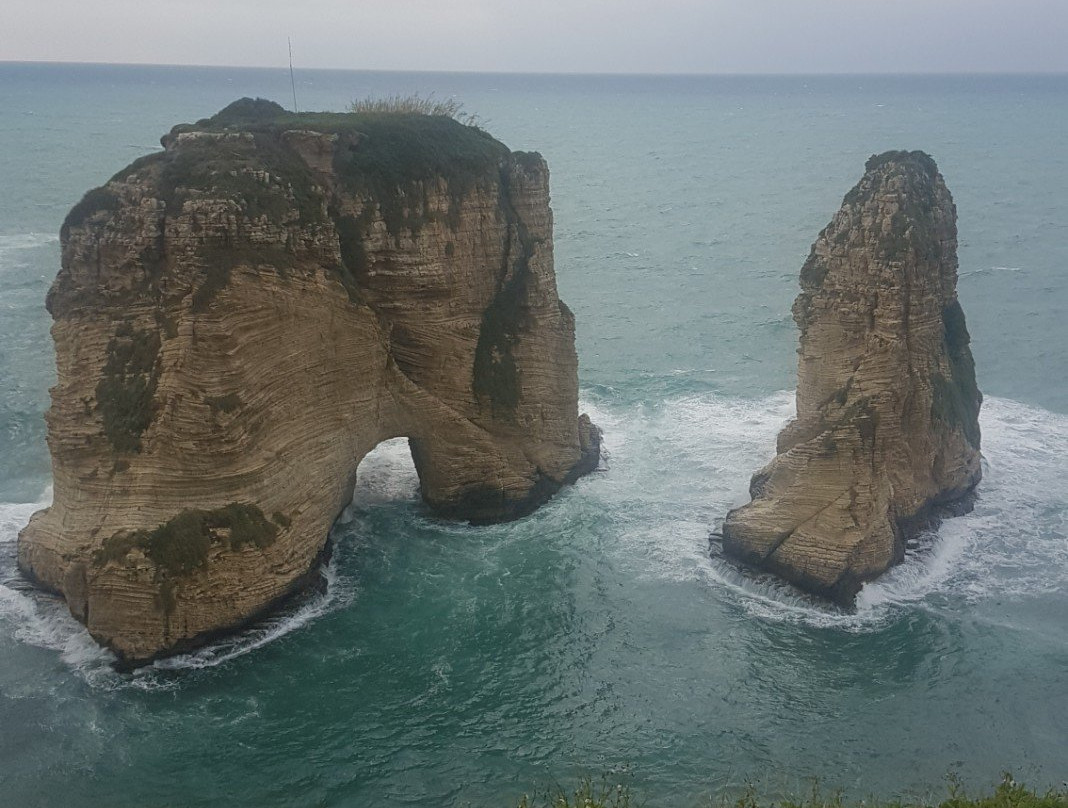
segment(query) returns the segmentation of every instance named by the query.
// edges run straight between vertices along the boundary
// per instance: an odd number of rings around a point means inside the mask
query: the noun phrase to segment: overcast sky
[[[909,72],[1068,72],[1068,0],[529,0],[523,3],[487,0],[3,0],[0,15],[0,60],[35,60],[260,66],[285,66],[287,36],[292,36],[295,63],[302,68],[561,72],[738,73]]]

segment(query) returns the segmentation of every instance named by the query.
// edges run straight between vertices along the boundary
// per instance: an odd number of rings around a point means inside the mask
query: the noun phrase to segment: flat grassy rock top
[[[865,174],[857,185],[847,193],[843,201],[844,206],[859,207],[870,204],[877,195],[893,188],[899,191],[907,205],[903,213],[911,219],[916,219],[930,214],[930,205],[938,195],[937,188],[940,175],[934,159],[923,151],[890,150],[881,154],[873,154],[865,163]]]
[[[255,135],[280,135],[284,132],[298,130],[343,136],[358,136],[350,148],[353,170],[388,174],[400,185],[437,176],[451,177],[463,172],[482,172],[494,169],[509,151],[507,147],[483,130],[460,122],[449,116],[400,111],[378,112],[289,112],[276,103],[265,99],[243,98],[229,105],[212,117],[174,127],[162,142],[186,132],[249,133]]]
[[[506,146],[481,129],[445,115],[403,111],[291,113],[272,100],[244,98],[234,102],[215,115],[192,124],[179,124],[160,139],[165,150],[140,158],[112,177],[107,186],[91,190],[71,211],[63,224],[66,231],[102,210],[112,212],[120,206],[113,184],[144,175],[156,184],[156,194],[166,202],[168,213],[177,213],[189,190],[240,199],[252,215],[265,214],[274,221],[287,215],[295,200],[302,222],[321,219],[321,196],[315,192],[316,177],[288,141],[291,135],[309,134],[327,136],[333,144],[332,171],[342,191],[381,201],[418,194],[422,183],[444,181],[451,197],[460,198],[481,182],[498,182],[502,165],[509,157],[522,164],[541,160],[537,155],[511,152]],[[281,179],[291,187],[292,195],[275,193],[249,172],[258,169]]]
[[[937,166],[933,158],[925,152],[918,150],[911,151],[903,150],[890,150],[880,154],[873,154],[867,161],[865,165],[866,171],[871,172],[887,166],[897,165],[903,167],[911,167],[921,170],[926,173],[932,178],[938,174]]]

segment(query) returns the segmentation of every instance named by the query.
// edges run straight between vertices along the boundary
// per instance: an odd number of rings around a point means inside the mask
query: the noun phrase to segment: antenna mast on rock
[[[297,99],[295,87],[295,82],[293,68],[291,38],[287,37],[287,40],[289,48],[289,65],[293,98],[293,109],[294,113],[299,112],[297,105]]]

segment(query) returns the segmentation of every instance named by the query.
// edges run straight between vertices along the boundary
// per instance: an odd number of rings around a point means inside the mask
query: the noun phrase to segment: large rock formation
[[[963,311],[957,301],[956,209],[933,160],[922,152],[889,152],[868,160],[866,173],[817,240],[801,272],[801,291],[792,310],[801,332],[796,418],[778,436],[776,459],[752,478],[750,503],[727,514],[723,530],[724,552],[783,576],[801,587],[849,605],[863,583],[902,559],[906,540],[948,508],[969,509],[969,494],[980,480],[979,394]]]
[[[385,438],[408,436],[426,505],[436,514],[483,523],[522,517],[599,461],[599,433],[578,410],[573,316],[556,294],[547,165],[537,153],[513,153],[483,132],[445,117],[399,114],[287,114],[275,103],[243,99],[207,121],[177,127],[162,140],[166,150],[138,160],[73,208],[62,229],[62,268],[48,296],[59,374],[47,419],[54,474],[54,503],[35,515],[19,539],[19,565],[29,576],[65,597],[73,614],[129,665],[186,648],[247,621],[315,578],[331,524],[350,499],[359,460]]]

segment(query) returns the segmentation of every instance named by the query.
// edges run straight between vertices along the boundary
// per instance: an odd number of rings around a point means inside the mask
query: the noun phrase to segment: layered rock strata
[[[729,512],[723,528],[723,551],[752,565],[772,571],[803,588],[849,605],[862,585],[902,559],[907,539],[948,510],[970,510],[970,494],[980,480],[979,394],[963,311],[957,299],[956,209],[933,159],[921,152],[889,152],[869,159],[865,174],[816,241],[801,271],[801,291],[792,309],[800,333],[797,415],[779,434],[775,459],[751,479],[751,503]]]
[[[254,618],[315,578],[331,525],[350,499],[358,464],[381,440],[408,437],[425,504],[437,514],[482,524],[522,517],[599,461],[599,431],[578,411],[574,318],[556,293],[547,165],[538,154],[512,152],[487,134],[445,117],[414,115],[289,114],[271,102],[243,99],[207,121],[177,127],[163,139],[164,151],[138,160],[78,203],[62,227],[62,268],[48,295],[59,373],[47,419],[54,478],[54,503],[34,516],[19,538],[19,566],[40,584],[61,594],[92,635],[131,665],[186,648]]]

